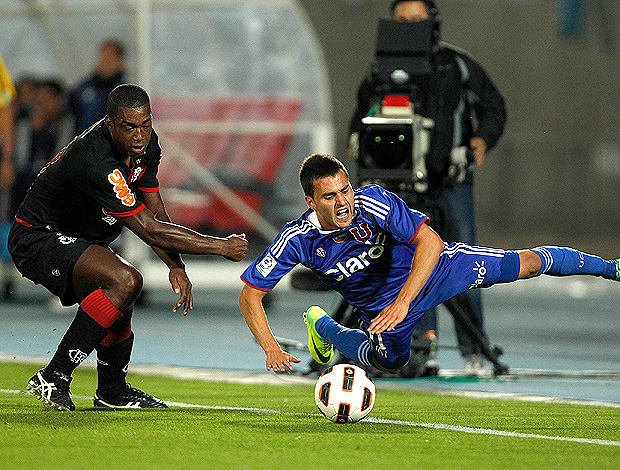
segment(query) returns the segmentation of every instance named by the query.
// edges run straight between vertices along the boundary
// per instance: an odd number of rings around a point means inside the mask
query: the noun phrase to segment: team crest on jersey
[[[111,226],[117,223],[117,219],[114,217],[110,215],[102,208],[102,211],[104,215],[102,218],[102,220]]]
[[[135,196],[129,188],[127,183],[120,170],[116,169],[108,175],[108,180],[112,185],[117,198],[121,201],[123,205],[127,206],[131,206],[135,204]]]
[[[131,171],[129,178],[129,183],[131,184],[135,182],[140,179],[142,175],[143,175],[146,168],[143,166],[138,166],[134,168]]]
[[[367,222],[362,222],[357,226],[353,227],[349,230],[355,239],[359,242],[366,242],[372,236],[372,232]]]
[[[256,267],[259,272],[263,277],[267,277],[269,274],[277,264],[276,259],[272,255],[268,253],[265,257]]]
[[[325,257],[326,255],[326,250],[324,248],[320,247],[316,249],[316,252],[319,257]]]

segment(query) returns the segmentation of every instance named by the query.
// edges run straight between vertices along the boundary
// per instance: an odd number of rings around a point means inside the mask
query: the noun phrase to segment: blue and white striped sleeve
[[[279,281],[283,277],[289,272],[298,264],[302,262],[301,249],[301,243],[297,236],[303,232],[294,224],[287,224],[280,233],[262,255],[257,258],[244,272],[241,276],[241,280],[250,286],[263,291],[271,291]]]
[[[366,215],[373,218],[377,224],[394,235],[406,241],[412,241],[416,236],[423,224],[428,222],[429,219],[427,215],[414,209],[409,208],[405,202],[397,196],[381,187],[374,185],[363,187],[356,195],[356,202],[359,208],[364,211]]]

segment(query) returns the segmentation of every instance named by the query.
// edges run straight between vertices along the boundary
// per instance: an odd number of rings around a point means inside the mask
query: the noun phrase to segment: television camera
[[[423,195],[429,190],[429,181],[427,177],[426,158],[431,146],[431,133],[435,122],[428,117],[428,92],[433,69],[433,50],[436,46],[434,22],[430,20],[411,22],[400,22],[379,18],[375,60],[371,67],[372,105],[363,119],[361,131],[351,136],[350,148],[354,162],[352,175],[357,185],[376,183],[396,193],[408,203],[419,205]],[[463,181],[472,159],[468,147],[456,147],[452,151],[447,180],[458,184]]]

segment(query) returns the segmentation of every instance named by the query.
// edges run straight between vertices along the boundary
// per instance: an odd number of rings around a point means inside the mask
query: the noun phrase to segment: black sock
[[[128,338],[116,344],[109,346],[105,346],[100,344],[96,346],[97,354],[98,388],[121,388],[124,386],[134,340],[133,331]]]
[[[75,318],[67,330],[48,366],[46,367],[46,371],[57,371],[70,376],[75,368],[89,355],[102,340],[108,334],[109,330],[98,323],[92,318],[80,307],[79,307]]]

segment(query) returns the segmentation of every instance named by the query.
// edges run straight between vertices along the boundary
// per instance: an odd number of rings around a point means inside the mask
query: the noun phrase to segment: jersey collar
[[[343,229],[327,230],[323,229],[318,219],[317,212],[313,210],[307,215],[307,220],[312,226],[316,228],[321,235],[331,235],[336,234],[340,232],[344,232],[349,230],[353,223],[350,226]],[[354,221],[359,213],[356,209],[353,217],[353,221]]]

